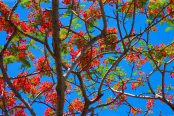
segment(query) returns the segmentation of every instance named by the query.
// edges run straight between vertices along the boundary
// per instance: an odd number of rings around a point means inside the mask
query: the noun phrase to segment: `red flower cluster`
[[[174,4],[174,1],[172,6],[172,4],[168,6],[167,5],[167,10],[166,10],[169,15],[170,13],[170,17],[173,18],[174,16],[173,8]],[[172,12],[173,12],[173,13],[172,14]]]
[[[71,94],[71,93],[73,90],[71,84],[67,83],[66,95],[67,94]]]
[[[114,101],[114,103],[110,105],[109,106],[110,110],[115,108],[115,106],[119,106],[123,104],[122,103],[126,100],[128,100],[127,96],[125,95],[120,95],[121,96],[118,95],[116,96],[120,96],[118,98],[118,100]],[[111,99],[107,99],[106,103],[108,103],[113,100],[113,98]]]
[[[153,106],[154,108],[155,101],[153,100],[147,100],[147,105],[146,106],[147,110],[152,110]]]
[[[4,80],[2,79],[0,79],[0,97],[2,93],[2,92],[4,89]]]
[[[171,60],[174,56],[172,53],[174,50],[173,51],[172,47],[174,44],[168,47],[166,47],[166,44],[165,46],[162,42],[159,46],[157,44],[154,48],[154,51],[152,51],[152,56],[158,60],[159,60],[169,57]]]
[[[27,73],[26,71],[24,72],[17,75],[19,76],[16,76],[20,79],[15,79],[13,82],[13,86],[14,86],[16,90],[18,90],[22,89],[22,90],[25,94],[28,93],[36,94],[40,91],[36,90],[36,87],[40,85],[40,77],[39,77],[35,75],[32,77],[26,77]]]
[[[25,115],[24,108],[19,108],[21,109],[17,108],[15,110],[15,114],[10,116],[28,116],[26,113]],[[19,106],[24,106],[24,104],[20,103],[19,102]]]
[[[15,47],[17,48],[19,52],[18,51],[18,56],[22,58],[27,59],[27,54],[26,49],[27,51],[26,44],[26,40],[20,40],[18,46]],[[13,47],[13,46],[12,45],[12,47]]]
[[[61,3],[64,5],[70,5],[72,0],[61,0]],[[78,0],[74,0],[75,4]]]
[[[46,97],[45,102],[46,100],[49,104],[50,102],[52,106],[56,107],[57,99],[57,93],[56,92],[53,92],[49,93]]]
[[[77,63],[79,68],[81,69],[85,66],[86,67],[85,70],[92,69],[90,68],[94,67],[100,63],[100,59],[98,57],[96,58],[92,61],[92,58],[96,56],[100,53],[97,49],[96,51],[96,47],[94,48],[89,48],[85,51],[84,55],[80,58],[79,62]],[[83,47],[87,42],[87,37],[88,37],[84,32],[80,31],[79,33],[81,36],[80,36],[77,34],[73,34],[70,39],[69,43],[71,43],[75,45],[77,45],[77,49],[75,52],[74,49],[73,47],[70,47],[70,54],[73,61],[79,53]],[[85,38],[80,37],[83,36]]]
[[[2,95],[2,91],[1,94],[1,96],[5,97],[4,98],[6,108],[10,108],[14,106],[15,104],[16,106],[16,101],[15,96],[13,92],[4,91]],[[3,104],[3,100],[0,100],[0,108],[2,108],[4,103]]]
[[[107,37],[106,38],[102,38],[98,40],[98,44],[101,48],[101,50],[114,50],[115,49],[117,44],[113,42],[119,41],[118,40],[118,38],[116,34],[117,34],[117,30],[114,26],[114,28],[109,27],[108,29],[107,27]]]
[[[133,107],[135,108],[131,108],[131,112],[134,116],[135,115],[139,113],[141,113],[141,109],[137,107],[138,108]]]
[[[56,115],[52,108],[47,108],[44,114],[46,116],[56,116]]]
[[[141,58],[141,55],[133,54],[132,51],[128,52],[131,53],[124,58],[127,60],[129,61],[127,62],[133,62],[137,64],[135,64],[137,69],[138,68],[141,66],[144,66],[144,63],[148,61],[148,58],[147,57]]]
[[[38,58],[35,62],[34,64],[36,68],[37,65],[37,68],[35,70],[36,72],[40,72],[38,74],[42,76],[45,75],[50,77],[51,75],[51,70],[49,64],[50,63],[49,59],[44,56],[40,57],[38,57]]]
[[[100,14],[101,12],[99,8],[95,9],[94,7],[90,6],[89,8],[82,13],[82,15],[84,18],[84,20],[88,22],[93,19],[95,21],[97,20],[95,19],[100,19]]]
[[[6,4],[5,5],[3,1],[0,1],[0,12],[1,10],[0,17],[0,31],[4,30],[5,32],[6,30],[7,34],[14,32],[13,31],[13,27],[11,26],[10,25],[6,19],[6,17],[8,17],[10,13],[10,9],[8,8]]]
[[[174,99],[173,94],[167,95],[169,94],[165,94],[166,97],[170,100]]]
[[[125,82],[123,86],[122,82],[117,82],[116,85],[115,83],[113,88],[119,90],[126,90],[127,88],[127,86]]]
[[[154,0],[149,2],[149,4],[147,5],[147,15],[151,16],[152,17],[156,16],[157,13],[160,13],[160,15],[163,15],[165,13],[161,12],[163,6],[162,6],[163,5],[157,2],[154,2]],[[160,13],[161,12],[161,13]]]
[[[144,83],[144,79],[142,79],[138,77],[135,81],[131,83],[132,90],[135,90],[136,92],[136,87],[139,87]]]
[[[83,105],[82,101],[78,98],[76,99],[74,99],[73,102],[68,105],[69,112],[67,113],[71,113],[70,114],[75,112],[76,111],[82,111],[84,103]],[[73,116],[75,116],[75,114],[70,115]]]
[[[48,31],[48,30],[50,31],[49,36],[50,36],[52,32],[51,33],[52,28],[51,15],[51,11],[47,10],[43,10],[43,8],[41,6],[41,2],[40,0],[38,1],[33,0],[35,1],[28,1],[27,5],[27,9],[31,9],[32,10],[31,14],[28,14],[28,17],[29,21],[28,25],[33,25],[33,24],[38,25],[40,25],[40,31],[44,33]],[[59,25],[62,26],[62,24],[60,20],[59,21]],[[33,27],[35,26],[31,26]]]
[[[91,68],[96,66],[99,65],[100,61],[99,57],[96,58],[92,60],[92,58],[98,55],[99,53],[100,52],[95,49],[97,48],[93,48],[92,51],[90,47],[89,50],[88,48],[82,57],[81,56],[79,62],[77,63],[79,68],[82,69],[83,69],[84,65],[85,66],[85,70],[87,70],[91,69]],[[76,51],[75,52],[73,48],[71,48],[71,53],[70,54],[72,58],[72,60],[76,58],[76,57],[79,53],[81,50],[82,49],[79,49]],[[101,55],[100,57],[102,57]]]
[[[41,20],[41,24],[40,29],[41,32],[47,32],[48,30],[51,31],[52,29],[51,15],[51,12],[49,11],[45,11],[41,13],[43,14],[40,16]],[[62,23],[59,19],[59,25],[62,26]]]
[[[42,84],[43,85],[39,85],[41,86],[37,89],[41,91],[45,91],[44,93],[44,95],[51,92],[52,94],[54,92],[54,88],[53,87],[51,88],[50,87],[54,84],[51,82],[44,81]],[[50,89],[48,89],[49,87]],[[46,91],[44,90],[48,90]]]
[[[69,43],[71,43],[77,46],[78,49],[81,48],[87,43],[87,38],[89,37],[83,32],[82,31],[78,32],[78,34],[73,33],[70,39]],[[82,35],[84,38],[81,37]],[[79,35],[81,35],[80,37]],[[78,35],[78,34],[80,34]]]
[[[117,95],[119,96],[118,99],[120,100],[117,100],[114,102],[115,104],[120,106],[125,100],[129,100],[128,99],[126,95],[119,95],[121,96]]]

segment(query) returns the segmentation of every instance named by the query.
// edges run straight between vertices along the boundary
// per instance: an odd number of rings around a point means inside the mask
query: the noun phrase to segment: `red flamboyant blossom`
[[[69,43],[76,45],[78,49],[81,48],[87,43],[87,38],[89,37],[85,33],[81,31],[80,32],[78,32],[78,34],[73,33],[70,39]],[[80,34],[78,35],[78,34]],[[82,35],[80,36],[80,35]]]
[[[174,73],[170,73],[170,77],[173,78],[174,77]]]
[[[132,90],[135,90],[136,92],[136,88],[141,86],[144,82],[144,79],[138,77],[135,81],[131,83]]]
[[[56,116],[56,114],[54,112],[52,108],[47,108],[44,114],[46,116]]]
[[[109,27],[108,29],[107,27],[107,37],[106,38],[102,38],[98,40],[98,44],[101,48],[101,50],[115,50],[117,43],[115,42],[119,39],[118,38],[116,34],[117,34],[117,30],[114,26],[114,28]]]
[[[126,61],[127,59],[129,63],[130,62],[136,63],[135,64],[138,69],[140,66],[144,66],[145,62],[149,61],[148,60],[148,57],[145,56],[144,58],[142,57],[140,56],[142,55],[134,54],[131,52],[133,51],[128,52],[131,53],[125,57]]]
[[[85,21],[89,22],[89,21],[93,19],[95,21],[97,20],[95,19],[100,19],[100,14],[101,12],[99,8],[97,8],[97,9],[91,6],[89,8],[82,13],[82,15]]]
[[[78,98],[76,99],[74,99],[72,103],[71,101],[71,104],[68,105],[69,112],[70,114],[75,112],[76,111],[80,112],[79,111],[81,112],[83,108],[83,102]],[[75,114],[70,115],[73,116],[75,116]]]
[[[49,104],[50,102],[52,106],[56,107],[57,99],[56,100],[57,96],[57,93],[55,92],[51,93],[53,92],[49,93],[46,97],[45,102],[46,100]]]
[[[73,0],[61,0],[61,3],[64,5],[71,5],[71,1]],[[79,0],[74,0],[75,3],[74,4]]]
[[[91,59],[96,56],[101,52],[97,50],[95,46],[94,49],[93,47],[91,51],[91,48],[87,49],[83,56],[81,57],[79,62],[78,63],[79,68],[81,69],[85,66],[87,67],[84,69],[88,69],[87,70],[92,68],[93,67],[94,67],[100,63],[100,61],[99,57],[98,57],[93,60]],[[88,37],[84,32],[80,31],[79,33],[81,36],[80,36],[77,34],[73,34],[70,39],[69,43],[73,44],[77,46],[77,50],[75,51],[73,47],[70,47],[70,52],[71,50],[70,54],[73,61],[74,60],[78,54],[87,42],[87,37]],[[81,37],[82,35],[84,37]],[[100,57],[102,57],[101,55]]]
[[[137,107],[138,108],[133,107],[135,108],[131,108],[131,113],[134,115],[138,115],[136,114],[141,113],[141,109]]]
[[[47,82],[47,81],[45,81],[40,85],[40,87],[37,89],[41,91],[44,91],[44,96],[45,94],[50,93],[50,92],[53,93],[54,92],[54,89],[52,85],[54,84],[52,82]],[[51,86],[52,86],[52,87]],[[51,88],[50,88],[51,87]]]
[[[165,94],[166,97],[170,100],[174,99],[173,94],[167,95],[169,94]]]
[[[35,75],[31,77],[27,77],[27,72],[25,71],[25,72],[20,73],[22,74],[18,74],[17,78],[19,78],[20,79],[15,79],[13,82],[13,84],[16,90],[18,90],[22,89],[22,90],[25,94],[28,93],[37,94],[39,91],[35,88],[40,85],[40,77],[39,77]]]
[[[122,90],[126,90],[127,88],[127,86],[125,82],[124,81],[124,86],[122,82],[117,82],[116,85],[115,83],[113,88],[115,89]]]
[[[91,69],[91,68],[96,66],[99,65],[100,61],[99,57],[96,58],[92,60],[92,58],[97,56],[100,52],[95,49],[97,48],[93,48],[92,51],[90,47],[89,50],[88,48],[82,57],[81,56],[79,62],[77,63],[79,68],[82,69],[84,68],[84,65],[86,70]],[[74,60],[81,50],[82,49],[79,49],[75,51],[73,50],[75,49],[71,48],[71,53],[70,54],[72,58],[72,60]],[[101,55],[100,57],[102,57]]]
[[[167,5],[167,10],[166,10],[170,15],[171,19],[172,18],[174,17],[173,6],[174,5],[169,5],[168,7]],[[173,13],[172,14],[172,12],[173,12]]]
[[[10,108],[14,106],[15,104],[16,106],[16,100],[15,96],[13,92],[5,91],[4,90],[2,95],[2,92],[1,94],[1,96],[3,96],[6,108]],[[0,108],[2,108],[4,103],[3,104],[3,100],[0,100]],[[0,91],[1,93],[2,91]]]
[[[40,57],[38,57],[38,58],[35,62],[34,64],[36,68],[36,66],[38,67],[34,70],[37,72],[38,72],[38,74],[42,76],[45,75],[50,77],[51,75],[51,70],[49,65],[50,63],[49,59],[44,56]]]
[[[71,93],[73,90],[71,84],[67,83],[66,95],[67,94],[71,94]]]
[[[14,115],[10,115],[13,116],[29,116],[24,112],[24,108],[16,108],[15,111]],[[24,104],[23,103],[19,103],[18,107],[19,106],[24,106]]]
[[[0,97],[2,93],[2,92],[4,89],[4,80],[2,79],[0,79]]]
[[[154,108],[155,101],[153,100],[147,100],[147,105],[146,106],[147,110],[152,110],[153,106]]]

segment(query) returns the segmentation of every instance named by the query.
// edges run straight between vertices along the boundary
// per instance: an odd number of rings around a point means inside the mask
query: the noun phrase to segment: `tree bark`
[[[59,0],[52,0],[52,33],[53,41],[52,45],[53,43],[54,58],[56,67],[57,79],[57,83],[56,87],[57,97],[56,114],[56,116],[63,116],[64,103],[65,89],[65,78],[64,80],[63,75],[61,61],[61,54],[60,47],[61,41],[59,37],[60,28],[59,21],[59,15],[58,11],[59,7]]]
[[[82,111],[81,116],[86,116],[88,112],[89,104],[87,103],[86,102]]]

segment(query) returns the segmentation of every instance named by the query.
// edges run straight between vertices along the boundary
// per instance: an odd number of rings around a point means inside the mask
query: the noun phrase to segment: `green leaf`
[[[77,17],[72,19],[72,23],[78,23],[79,18]]]
[[[135,71],[133,74],[134,76],[137,75],[138,75],[139,71]]]
[[[146,23],[150,23],[152,20],[153,19],[148,19],[147,18]]]
[[[119,71],[122,69],[120,67],[116,67],[116,70]]]
[[[165,21],[163,19],[160,23],[160,25],[163,25]]]
[[[19,57],[19,60],[23,63],[21,67],[25,67],[30,68],[31,66],[30,62],[23,58]]]
[[[20,3],[23,8],[27,7],[27,5],[28,5],[32,2],[27,0],[22,0]]]
[[[110,78],[112,81],[115,77],[114,78],[115,74],[116,73],[112,72],[111,71]]]
[[[8,56],[4,58],[4,62],[8,64],[11,63],[12,63],[16,60],[15,56],[11,56],[13,55],[9,56]]]
[[[168,27],[164,30],[167,32],[170,31],[174,29],[174,27]]]
[[[72,82],[73,80],[73,78],[69,78],[68,80],[67,78],[67,81]]]
[[[154,46],[150,43],[149,42],[147,47],[149,48],[152,48]]]
[[[79,6],[83,9],[87,6],[83,4],[84,5],[81,5]]]

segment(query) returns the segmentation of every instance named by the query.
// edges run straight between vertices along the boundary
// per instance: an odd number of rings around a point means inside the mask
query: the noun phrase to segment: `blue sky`
[[[161,43],[165,43],[166,44],[174,40],[174,30],[167,32],[165,32],[165,30],[168,25],[166,24],[162,25],[164,26],[157,25],[157,29],[159,29],[155,32],[151,33],[150,38],[150,40],[153,44],[154,45]],[[109,110],[110,109],[104,110],[98,115],[101,116],[108,116],[106,115],[113,116],[119,115],[123,116],[127,116],[127,112],[130,110],[126,107],[124,106],[120,106],[117,111]],[[166,105],[164,103],[162,104],[161,105],[160,101],[156,101],[157,104],[155,105],[154,112],[156,114],[151,114],[147,116],[153,116],[160,113],[160,108],[161,110],[161,114],[163,114],[167,116],[169,116],[173,114],[172,110]],[[139,106],[140,107],[145,108],[146,102],[146,100],[138,100],[133,98],[129,98],[129,101],[134,105],[137,107]],[[19,72],[17,69],[19,68],[17,64],[19,64],[17,63],[15,64],[10,64],[8,73],[12,76],[16,76]],[[143,28],[145,26],[144,19],[145,21],[144,17],[140,16],[139,15],[135,22],[135,26],[137,30],[141,27]],[[39,116],[43,116],[44,110],[41,110],[42,108],[45,109],[45,106],[36,104],[34,104],[33,107],[38,115]],[[20,8],[22,7],[18,7],[15,12],[19,14],[21,19],[26,19],[27,17],[26,12],[28,11],[25,9]],[[157,77],[160,77],[161,76],[157,73],[156,72],[153,76],[152,81],[151,79],[154,88],[156,88],[156,87],[160,80],[159,78],[157,80]],[[2,40],[0,43],[0,45],[4,45],[6,36],[5,32],[0,32]],[[12,7],[16,0],[1,0],[3,1],[9,5],[11,7]],[[146,72],[148,73],[151,71],[150,65],[151,64],[147,65],[143,68],[145,73]],[[114,24],[112,20],[108,22],[108,27],[112,27],[116,26],[116,21]],[[112,9],[107,9],[107,6],[105,12],[108,13],[112,13]],[[35,50],[35,55],[36,53],[38,57],[39,56],[42,54],[39,51]],[[167,83],[169,83],[173,84],[173,80],[169,79],[171,80],[166,80]],[[64,25],[66,25],[67,20],[61,20]],[[125,70],[127,70],[131,67],[125,67],[124,66]],[[105,96],[109,95],[111,93],[106,93]],[[72,98],[78,96],[74,95],[76,96],[69,96]],[[80,29],[85,30],[84,26]],[[130,28],[130,25],[127,25],[127,28]],[[140,90],[144,88],[139,88],[139,91],[142,91]],[[47,6],[51,7],[50,4]],[[141,114],[139,114],[139,116],[143,115]],[[16,69],[14,72],[14,68]],[[27,110],[26,112],[29,114]],[[102,25],[102,22],[98,22],[101,23]],[[47,7],[46,5],[45,7]],[[100,26],[101,28],[101,25]],[[66,107],[65,108],[66,110]]]

